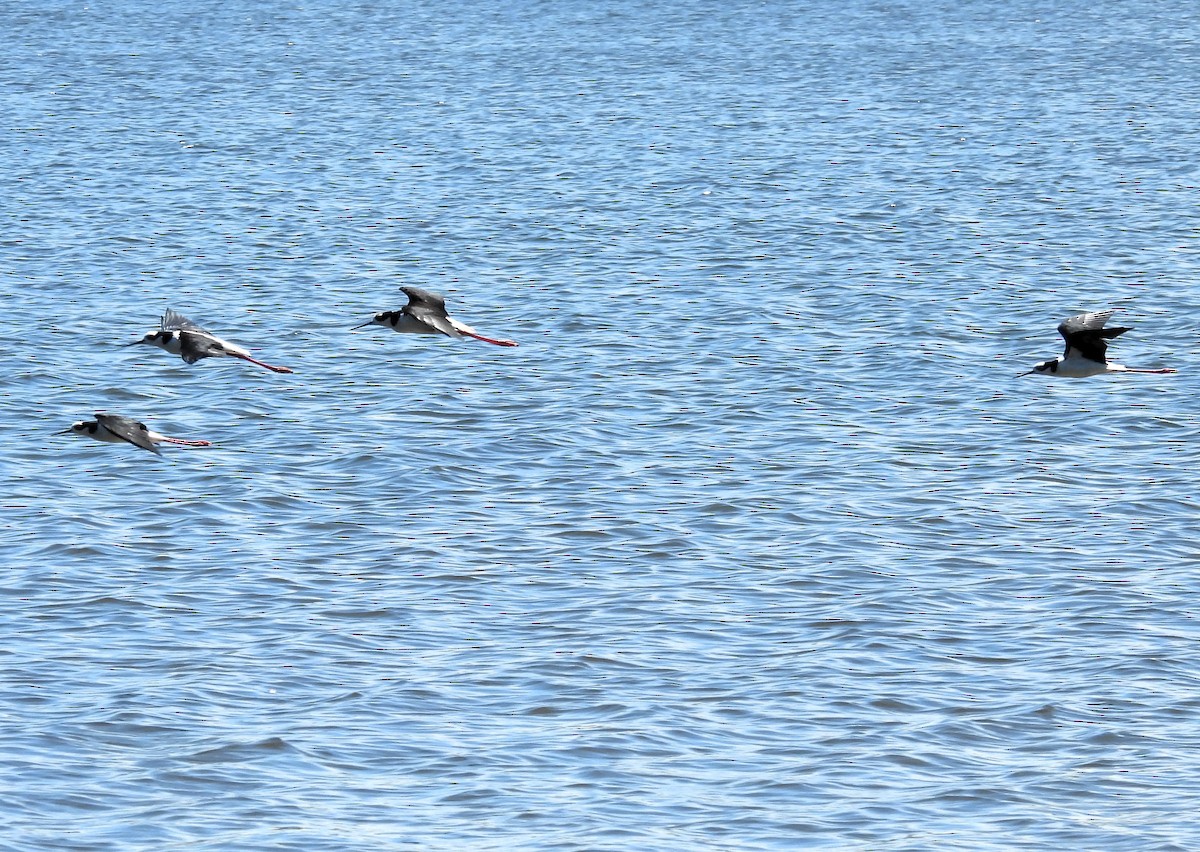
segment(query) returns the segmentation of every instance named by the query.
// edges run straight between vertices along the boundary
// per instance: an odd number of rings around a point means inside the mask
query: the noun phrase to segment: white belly
[[[177,356],[181,354],[181,343],[178,334],[173,334],[166,341],[156,338],[151,342],[169,353]]]
[[[1108,365],[1082,358],[1068,358],[1060,363],[1055,375],[1070,378],[1083,378],[1110,372],[1115,365]]]

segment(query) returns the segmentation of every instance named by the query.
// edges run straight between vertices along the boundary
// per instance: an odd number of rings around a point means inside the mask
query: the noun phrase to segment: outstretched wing
[[[171,331],[192,331],[202,333],[207,333],[206,330],[182,315],[168,308],[161,318],[161,324],[162,330]]]
[[[409,299],[409,305],[414,307],[419,306],[431,308],[445,312],[445,300],[442,296],[420,288],[408,286],[401,286],[399,289],[407,295]]]
[[[156,454],[161,455],[160,451],[149,438],[147,427],[142,423],[126,417],[112,414],[96,413],[96,419],[99,424],[111,433],[121,439],[138,447]]]
[[[458,338],[462,336],[449,320],[445,307],[444,297],[416,287],[402,287],[400,288],[409,298],[409,303],[401,310],[406,314],[435,330],[453,338]]]
[[[203,358],[216,356],[224,354],[224,347],[207,332],[192,329],[179,331],[180,347],[180,353],[183,360],[192,365]]]
[[[1103,328],[1113,313],[1112,310],[1079,314],[1068,318],[1059,325],[1058,331],[1065,341],[1064,358],[1069,358],[1073,349],[1083,358],[1102,364],[1106,363],[1107,339],[1112,339],[1132,329],[1128,327]]]
[[[1114,314],[1113,309],[1104,311],[1081,313],[1063,320],[1058,329],[1059,333],[1066,337],[1070,333],[1099,329],[1103,328],[1107,321]]]
[[[457,339],[462,336],[458,330],[454,328],[446,314],[442,312],[438,312],[423,308],[415,308],[406,306],[403,310],[411,317],[443,334]]]

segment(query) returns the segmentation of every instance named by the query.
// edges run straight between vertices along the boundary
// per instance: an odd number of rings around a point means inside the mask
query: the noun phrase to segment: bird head
[[[1057,372],[1058,364],[1058,360],[1048,360],[1035,365],[1033,369],[1019,375],[1018,377],[1037,373],[1041,374]]]
[[[372,319],[351,329],[353,330],[374,324],[384,324],[388,321],[392,314],[392,312],[379,312],[374,315]]]
[[[152,345],[161,345],[166,343],[172,338],[172,332],[166,331],[159,331],[155,332],[148,332],[140,339],[124,345],[131,346],[143,344]]]

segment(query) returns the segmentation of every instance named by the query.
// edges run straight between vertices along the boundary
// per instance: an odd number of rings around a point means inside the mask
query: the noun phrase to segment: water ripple
[[[10,131],[1,141],[3,331],[5,619],[3,694],[6,848],[107,849],[666,849],[1193,848],[1200,840],[1186,815],[1197,768],[1193,518],[1192,301],[1197,83],[1184,3],[1023,9],[1011,4],[846,5],[833,9],[741,4],[471,6],[295,7],[123,2],[103,7],[16,8],[0,75]],[[1136,330],[1113,345],[1126,364],[1181,367],[1181,374],[1053,383],[1015,375],[1059,349],[1053,326],[1070,311],[1111,306]],[[190,365],[132,342],[170,306],[297,372],[282,376],[231,360]],[[453,315],[522,344],[512,349],[350,327],[402,304],[401,283],[444,292]],[[163,456],[54,434],[102,409],[138,417],[165,434],[213,441],[211,448],[164,447]]]

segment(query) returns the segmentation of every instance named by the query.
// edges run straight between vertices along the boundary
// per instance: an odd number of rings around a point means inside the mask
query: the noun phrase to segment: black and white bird
[[[245,348],[221,339],[175,311],[168,309],[160,319],[160,331],[147,333],[143,338],[127,345],[147,344],[157,346],[172,354],[180,355],[186,363],[191,364],[208,357],[231,357],[246,361],[277,373],[294,373],[290,368],[267,364],[252,357]]]
[[[457,339],[470,337],[496,345],[512,347],[519,344],[510,340],[493,338],[482,335],[469,326],[449,316],[442,296],[416,287],[400,287],[409,299],[409,303],[399,310],[380,312],[367,322],[356,326],[352,330],[370,325],[382,325],[401,333],[432,334],[441,334]]]
[[[1067,318],[1057,328],[1065,343],[1064,354],[1056,359],[1042,362],[1021,376],[1037,373],[1050,376],[1081,378],[1107,373],[1135,373],[1164,374],[1178,372],[1171,368],[1149,369],[1136,369],[1109,362],[1106,357],[1107,341],[1131,330],[1130,327],[1104,327],[1113,310],[1083,313]]]
[[[128,443],[156,454],[161,454],[156,444],[165,443],[187,446],[211,446],[211,442],[200,440],[187,440],[165,436],[149,429],[145,424],[124,416],[99,412],[95,414],[96,421],[80,421],[75,423],[61,434],[78,434],[109,443]]]

